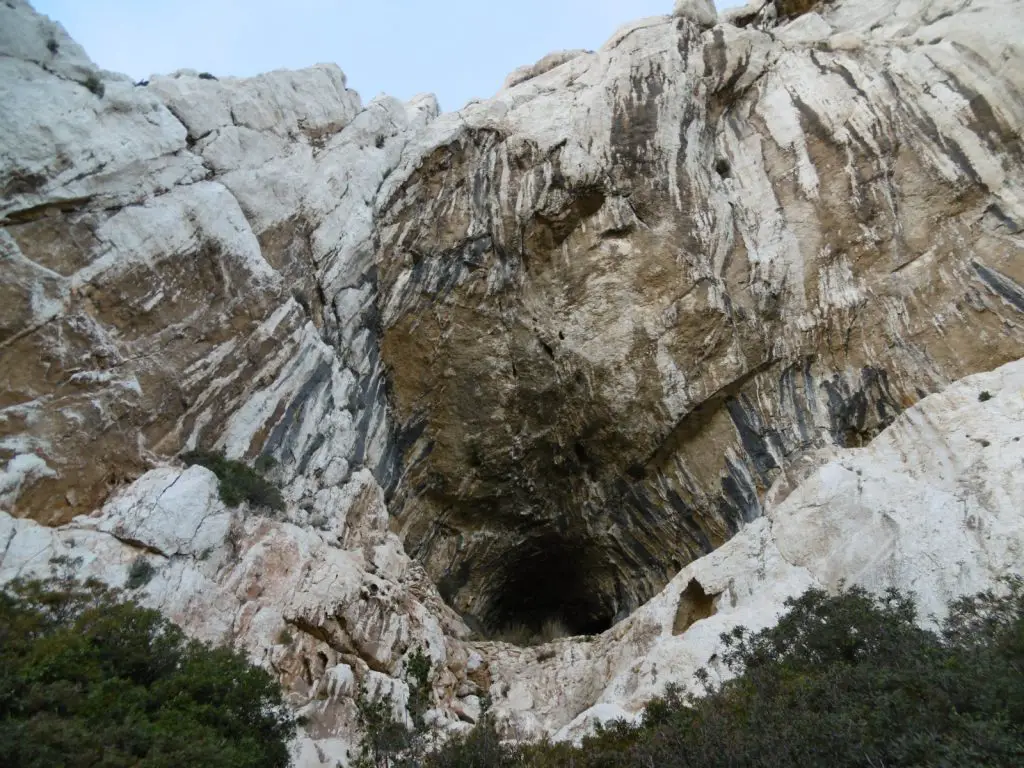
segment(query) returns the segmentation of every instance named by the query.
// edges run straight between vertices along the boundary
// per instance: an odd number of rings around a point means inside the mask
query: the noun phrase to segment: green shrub
[[[390,693],[377,696],[372,696],[364,685],[359,692],[356,702],[358,723],[363,734],[358,753],[352,761],[353,768],[378,768],[378,766],[404,766],[403,755],[409,751],[413,744],[413,733],[406,728],[404,724],[394,718],[394,700]]]
[[[753,634],[739,628],[724,636],[723,661],[737,676],[717,687],[706,672],[697,675],[705,694],[699,697],[674,687],[648,705],[640,724],[611,723],[576,747],[564,745],[495,746],[496,735],[488,732],[455,740],[428,759],[428,768],[468,768],[481,765],[591,768],[619,766],[785,768],[867,766],[1016,766],[1024,764],[1024,583],[1018,578],[1008,580],[1004,597],[991,592],[955,602],[941,634],[918,628],[914,600],[894,590],[878,599],[855,587],[832,597],[816,589],[788,602],[789,611],[774,628]]]
[[[93,94],[100,98],[104,97],[105,91],[105,85],[96,73],[91,73],[87,78],[84,84]]]
[[[531,764],[525,761],[524,748],[503,743],[491,717],[486,715],[477,726],[465,735],[453,737],[443,748],[427,756],[425,763],[426,768],[505,768],[513,766],[526,766]]]
[[[409,686],[410,694],[408,709],[414,725],[414,729],[421,731],[425,728],[424,715],[430,707],[432,690],[430,682],[430,674],[432,670],[432,663],[430,658],[421,648],[417,647],[410,653],[406,665],[406,680]]]
[[[135,590],[143,586],[148,583],[156,572],[155,568],[144,555],[140,555],[134,560],[129,568],[126,584],[126,588],[130,590]]]
[[[390,693],[372,697],[365,686],[360,690],[356,701],[358,721],[363,734],[358,753],[352,760],[352,768],[420,768],[426,746],[425,735],[427,730],[425,715],[431,704],[432,690],[430,679],[432,668],[431,658],[418,646],[409,654],[406,664],[405,677],[410,692],[408,708],[413,724],[412,730],[394,718],[394,700]]]
[[[264,474],[274,469],[277,465],[277,461],[271,454],[262,454],[255,460],[254,467],[259,473]]]
[[[222,501],[228,506],[234,507],[246,500],[255,507],[265,507],[275,511],[283,511],[285,507],[284,501],[279,489],[258,472],[240,461],[228,460],[220,453],[204,451],[191,451],[182,455],[182,459],[188,466],[199,465],[206,467],[217,475],[219,482],[219,494]]]
[[[119,593],[92,581],[83,583],[59,580],[15,582],[0,591],[0,764],[6,768],[103,767],[170,768],[174,766],[209,766],[219,768],[282,768],[290,763],[287,744],[295,733],[295,721],[276,681],[265,671],[251,666],[240,652],[188,640],[179,628],[155,612],[121,600]]]

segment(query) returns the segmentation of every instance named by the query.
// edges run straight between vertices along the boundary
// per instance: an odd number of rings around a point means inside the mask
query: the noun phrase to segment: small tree
[[[363,734],[358,754],[353,764],[354,768],[410,768],[421,765],[425,745],[426,726],[425,715],[430,706],[432,691],[430,680],[432,665],[430,657],[418,646],[407,657],[405,677],[410,691],[408,707],[413,726],[410,731],[403,722],[394,718],[394,699],[390,692],[372,696],[365,686],[360,691],[356,701],[359,724]]]

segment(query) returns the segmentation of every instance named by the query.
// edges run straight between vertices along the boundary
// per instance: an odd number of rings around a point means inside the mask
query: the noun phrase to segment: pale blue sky
[[[597,49],[621,24],[638,18],[672,12],[672,0],[354,0],[31,0],[37,9],[60,22],[102,68],[126,73],[137,79],[186,67],[221,75],[247,76],[278,68],[299,68],[321,62],[337,62],[346,73],[349,83],[367,102],[381,91],[405,100],[420,92],[436,92],[444,110],[456,109],[473,97],[488,97],[498,90],[506,74],[521,65],[531,63],[552,50],[578,48]],[[742,0],[718,0],[719,9],[742,4]]]

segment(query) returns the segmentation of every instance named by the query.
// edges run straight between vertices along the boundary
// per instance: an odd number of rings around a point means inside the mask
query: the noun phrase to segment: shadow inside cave
[[[552,626],[560,626],[564,635],[587,635],[598,634],[610,628],[617,611],[616,599],[606,589],[612,582],[592,548],[583,543],[552,533],[546,533],[525,542],[511,553],[495,581],[495,591],[482,622],[493,633],[500,633],[510,627],[522,628],[529,636],[542,637],[550,634]]]

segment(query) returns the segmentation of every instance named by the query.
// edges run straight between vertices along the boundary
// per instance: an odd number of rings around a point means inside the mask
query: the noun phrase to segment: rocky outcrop
[[[1024,361],[1016,361],[990,373],[971,376],[909,409],[865,448],[826,448],[780,476],[768,495],[765,514],[716,551],[685,567],[654,599],[600,637],[566,639],[538,649],[522,649],[496,644],[478,646],[489,661],[494,709],[511,733],[525,738],[555,732],[558,738],[579,738],[597,721],[638,718],[646,702],[673,682],[702,690],[693,674],[703,666],[717,682],[726,674],[720,635],[740,625],[755,631],[776,623],[786,598],[800,595],[811,586],[834,591],[842,581],[880,594],[892,586],[915,594],[924,621],[943,616],[950,600],[988,588],[1000,576],[1024,571],[1024,475]]]
[[[764,493],[788,467],[822,446],[863,446],[917,399],[965,375],[1017,359],[1024,351],[1021,126],[1024,117],[1016,3],[997,0],[952,4],[877,4],[847,0],[762,14],[745,26],[723,23],[705,31],[685,2],[675,18],[651,18],[623,29],[595,54],[584,55],[428,125],[381,190],[378,235],[384,358],[391,373],[393,412],[405,435],[404,478],[392,507],[408,549],[444,587],[453,604],[491,629],[558,618],[580,633],[602,630],[649,598],[686,562],[714,550],[764,512]]]
[[[336,66],[219,81],[188,74],[155,78],[146,85],[97,70],[60,27],[14,1],[0,5],[0,87],[6,107],[1,119],[4,162],[0,172],[0,256],[5,279],[0,292],[0,461],[7,465],[0,481],[0,503],[13,514],[58,523],[97,508],[112,489],[141,475],[156,460],[197,445],[224,449],[231,458],[275,457],[291,502],[310,507],[361,467],[369,467],[386,486],[392,480],[384,397],[375,339],[371,202],[384,178],[396,165],[409,136],[437,113],[436,101],[424,97],[407,105],[382,97],[364,108]]]
[[[296,748],[300,765],[335,765],[359,741],[355,697],[360,689],[394,696],[397,717],[405,718],[409,692],[403,669],[410,654],[422,650],[436,666],[433,721],[440,727],[462,723],[455,711],[464,706],[456,693],[468,683],[468,654],[460,641],[469,632],[439,597],[421,567],[409,560],[396,536],[388,532],[383,493],[367,469],[359,471],[338,492],[332,515],[317,526],[269,519],[248,510],[227,510],[218,498],[216,476],[200,466],[187,469],[161,468],[148,472],[95,513],[54,529],[6,515],[0,516],[0,584],[16,578],[44,577],[70,568],[81,578],[93,577],[115,586],[125,586],[134,563],[145,559],[154,571],[148,582],[127,592],[146,605],[160,610],[196,638],[246,649],[252,658],[280,675],[290,702],[307,720]]]
[[[0,581],[69,567],[119,586],[140,556],[157,568],[139,597],[205,640],[236,643],[281,677],[295,706],[311,719],[298,748],[301,766],[335,765],[355,739],[355,691],[390,691],[405,718],[404,659],[419,646],[435,660],[430,720],[442,731],[476,721],[487,694],[509,735],[577,737],[595,720],[635,715],[662,686],[715,663],[719,631],[774,622],[786,596],[839,581],[917,591],[928,610],[1022,566],[1019,475],[1024,348],[1024,155],[1018,129],[1024,121],[1023,19],[1014,0],[758,2],[718,18],[706,0],[680,0],[668,15],[628,24],[598,51],[562,51],[515,72],[495,98],[440,116],[434,98],[360,100],[333,64],[239,80],[184,71],[138,83],[97,68],[63,30],[19,0],[0,2],[0,542]],[[208,470],[181,467],[175,456],[196,447],[267,465],[286,502],[284,514],[223,506]],[[478,640],[511,624],[534,630],[554,620],[578,636],[535,649]]]

